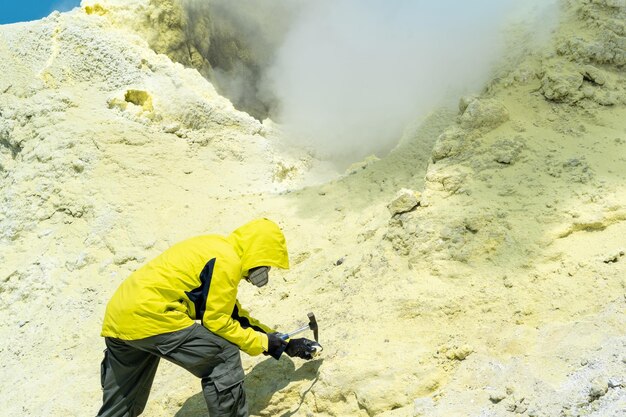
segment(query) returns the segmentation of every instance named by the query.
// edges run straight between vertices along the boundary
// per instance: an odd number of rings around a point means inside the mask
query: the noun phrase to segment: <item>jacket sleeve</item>
[[[258,332],[252,327],[244,328],[241,323],[233,318],[233,313],[236,305],[237,289],[239,278],[216,265],[207,296],[206,303],[206,308],[202,320],[203,325],[212,332],[235,344],[242,350],[250,355],[255,356],[267,351],[268,347],[268,338],[264,333]]]
[[[245,328],[249,327],[253,329],[258,332],[261,332],[267,334],[276,332],[275,330],[268,326],[253,318],[247,310],[243,309],[241,305],[237,299],[235,305],[233,312],[232,317],[239,322],[241,326]]]

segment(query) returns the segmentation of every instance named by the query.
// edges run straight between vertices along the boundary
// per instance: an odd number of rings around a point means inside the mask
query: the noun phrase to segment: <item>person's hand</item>
[[[317,342],[309,340],[305,338],[299,338],[297,339],[291,339],[287,345],[285,351],[290,357],[297,357],[308,360],[313,359],[313,355],[317,350],[316,346],[320,346]]]
[[[279,333],[271,333],[267,334],[268,338],[268,351],[264,353],[273,357],[278,360],[287,347],[288,343],[280,337],[282,335]]]

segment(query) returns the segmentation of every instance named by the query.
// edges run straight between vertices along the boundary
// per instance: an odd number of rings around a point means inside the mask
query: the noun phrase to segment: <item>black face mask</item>
[[[268,283],[269,276],[268,275],[270,268],[271,267],[262,266],[256,267],[249,270],[246,280],[252,284],[258,287],[262,287]]]

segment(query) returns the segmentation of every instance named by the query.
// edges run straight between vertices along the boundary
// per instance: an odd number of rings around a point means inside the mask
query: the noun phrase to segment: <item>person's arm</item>
[[[234,271],[230,273],[219,265],[219,260],[215,265],[207,295],[205,311],[202,318],[202,324],[209,330],[236,345],[242,350],[250,355],[255,356],[268,351],[268,335],[257,331],[252,327],[244,328],[239,321],[235,320],[232,315],[236,306],[237,288],[239,280]]]
[[[251,328],[258,332],[265,333],[268,337],[268,348],[262,353],[271,356],[278,360],[288,346],[288,342],[282,338],[275,330],[255,319],[251,317],[248,311],[242,308],[238,300],[236,300],[235,306],[233,312],[232,317],[239,322],[243,328]]]
[[[236,300],[234,309],[232,315],[233,318],[238,321],[243,328],[251,328],[258,332],[261,332],[267,334],[274,333],[277,331],[262,323],[256,319],[252,317],[249,312],[242,307],[238,300]]]

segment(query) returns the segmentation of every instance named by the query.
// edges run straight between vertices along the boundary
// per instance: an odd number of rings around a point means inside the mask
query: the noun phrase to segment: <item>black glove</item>
[[[285,349],[286,353],[291,357],[297,357],[308,360],[313,359],[312,355],[316,350],[315,346],[318,346],[318,343],[304,338],[300,338],[296,339],[291,339]]]
[[[279,333],[271,333],[267,334],[268,338],[268,351],[263,354],[269,355],[278,360],[287,347],[288,343],[280,337]]]

